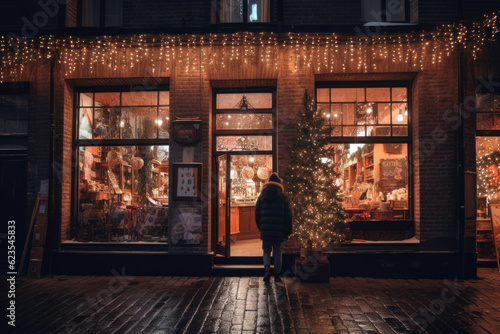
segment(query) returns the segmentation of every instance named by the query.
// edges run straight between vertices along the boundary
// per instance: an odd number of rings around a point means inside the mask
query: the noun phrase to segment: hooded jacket
[[[286,240],[292,232],[292,214],[288,198],[284,193],[284,188],[279,182],[267,182],[264,187],[256,203],[255,218],[257,226],[261,234],[261,240]]]

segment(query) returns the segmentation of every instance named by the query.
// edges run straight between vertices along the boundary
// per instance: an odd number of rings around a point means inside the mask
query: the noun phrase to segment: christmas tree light
[[[335,169],[336,164],[333,159],[336,150],[329,145],[331,129],[326,125],[324,117],[317,108],[315,102],[308,96],[307,91],[304,95],[303,110],[300,115],[301,119],[298,125],[299,134],[294,143],[289,149],[291,160],[289,168],[285,178],[285,183],[294,214],[294,235],[300,242],[302,246],[308,249],[320,249],[332,242],[337,243],[344,241],[348,227],[345,221],[345,213],[341,203],[342,199],[337,181],[339,176]]]

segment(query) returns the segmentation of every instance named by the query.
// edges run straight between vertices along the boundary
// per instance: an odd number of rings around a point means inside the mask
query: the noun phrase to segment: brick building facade
[[[23,71],[12,73],[4,56],[1,88],[16,90],[14,82],[24,82],[29,88],[27,98],[29,102],[26,154],[26,215],[19,231],[25,234],[41,180],[49,179],[49,219],[45,259],[55,273],[106,273],[122,264],[132,273],[208,274],[212,268],[216,237],[217,157],[223,153],[217,150],[216,118],[218,93],[272,92],[275,147],[267,153],[273,157],[274,170],[284,176],[290,162],[287,147],[293,144],[304,92],[314,92],[319,104],[318,89],[345,87],[406,87],[407,136],[378,141],[370,138],[333,139],[333,143],[404,143],[407,154],[408,174],[406,188],[408,205],[402,216],[412,235],[405,241],[396,239],[389,242],[349,242],[332,251],[334,273],[339,275],[432,276],[475,275],[476,262],[475,239],[467,229],[475,217],[466,216],[467,207],[475,207],[476,200],[465,180],[467,172],[476,172],[476,130],[474,109],[460,122],[455,108],[475,97],[479,79],[498,78],[500,69],[494,61],[499,52],[494,42],[487,42],[477,60],[467,49],[448,45],[445,38],[457,39],[445,33],[435,40],[422,38],[419,32],[443,24],[481,22],[483,15],[499,9],[496,1],[404,1],[407,7],[405,23],[372,28],[361,23],[363,2],[333,1],[269,1],[270,22],[216,24],[218,12],[214,9],[219,1],[120,1],[122,15],[118,27],[82,27],[83,1],[70,0],[63,6],[60,1],[46,1],[47,7],[33,2],[21,8],[13,4],[0,28],[6,34],[25,35],[30,23],[37,27],[31,38],[45,38],[51,48],[38,45],[34,54],[50,55],[49,59],[25,61]],[[172,140],[172,125],[170,139],[139,139],[136,145],[168,146],[168,194],[169,200],[167,241],[143,245],[106,242],[77,242],[72,225],[80,219],[82,151],[102,145],[104,150],[134,145],[130,139],[113,142],[109,137],[97,143],[94,123],[90,140],[78,136],[82,94],[119,92],[121,113],[127,108],[123,101],[124,92],[169,91],[169,120],[198,119],[202,125],[201,142],[195,145],[190,160],[185,158],[184,146]],[[201,202],[172,201],[173,170],[174,164],[188,161],[202,164]],[[201,207],[201,242],[190,245],[174,244],[171,239],[177,210],[183,206]],[[398,230],[404,222],[392,219],[381,229]],[[286,246],[292,258],[299,248],[291,240]],[[382,41],[383,36],[395,36],[389,44]],[[98,107],[94,100],[92,106],[94,114]],[[163,268],[151,269],[160,262]],[[161,124],[156,123],[157,134]]]

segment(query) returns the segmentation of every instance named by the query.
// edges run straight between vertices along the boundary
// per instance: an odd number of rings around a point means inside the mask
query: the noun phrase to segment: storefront
[[[451,42],[435,33],[422,37],[377,39],[370,45],[355,44],[352,37],[319,33],[308,35],[246,32],[222,35],[134,35],[122,37],[67,39],[58,42],[59,58],[35,69],[42,78],[52,73],[54,100],[53,155],[55,170],[52,185],[53,205],[48,256],[54,273],[109,273],[111,267],[127,266],[133,274],[210,274],[215,260],[248,258],[257,261],[262,252],[254,219],[256,199],[270,173],[277,172],[285,178],[291,159],[287,150],[295,140],[305,91],[311,93],[331,132],[330,143],[335,149],[334,161],[350,231],[348,241],[330,251],[336,263],[336,274],[367,275],[382,271],[389,276],[445,276],[456,272],[462,257],[459,234],[461,229],[457,198],[460,193],[457,170],[461,153],[456,144],[462,135],[452,123],[447,110],[460,103],[456,87],[462,75],[455,39]],[[478,114],[477,147],[486,139],[490,151],[496,140],[491,132],[483,132]],[[292,239],[286,245],[287,256],[293,259],[300,246]],[[478,149],[477,162],[495,153]],[[478,204],[486,196],[478,180]],[[52,55],[50,49],[40,48],[40,57]],[[475,265],[474,253],[466,256]]]

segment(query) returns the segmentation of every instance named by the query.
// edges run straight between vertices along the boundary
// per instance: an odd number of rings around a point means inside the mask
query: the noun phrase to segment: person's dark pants
[[[282,265],[282,254],[284,246],[284,240],[262,240],[263,256],[264,266],[271,266],[271,251],[273,252],[274,260],[274,272],[276,275],[280,274]]]

